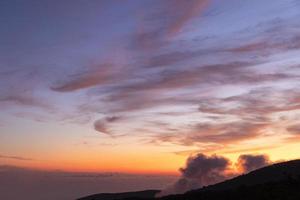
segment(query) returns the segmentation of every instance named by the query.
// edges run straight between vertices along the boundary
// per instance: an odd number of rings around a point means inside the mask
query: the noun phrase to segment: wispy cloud
[[[33,113],[37,107],[48,114],[50,109],[57,108],[50,114],[57,115],[59,120],[75,123],[89,123],[89,128],[110,135],[126,135],[144,137],[156,145],[167,143],[175,145],[192,146],[208,151],[232,147],[227,151],[238,150],[232,146],[253,140],[277,135],[278,139],[297,135],[297,121],[293,118],[300,108],[299,97],[300,62],[297,56],[300,50],[300,38],[299,12],[295,7],[295,2],[266,1],[240,2],[239,4],[206,0],[168,1],[148,1],[130,2],[127,6],[120,8],[109,2],[104,4],[106,12],[89,12],[95,8],[80,3],[66,16],[55,8],[54,11],[63,16],[57,34],[51,34],[33,29],[27,33],[33,52],[24,53],[25,40],[7,53],[5,62],[0,63],[0,103],[14,113],[16,104],[20,108],[19,115],[26,118],[26,113]],[[37,12],[28,12],[40,27],[44,27]],[[74,15],[81,6],[87,6],[80,21]],[[288,122],[279,120],[285,117],[292,118]],[[39,115],[28,115],[28,118],[39,118]],[[53,17],[48,17],[49,23],[53,23]]]
[[[113,65],[109,64],[101,64],[100,66],[94,67],[91,69],[72,76],[70,78],[66,83],[63,83],[57,86],[53,86],[52,88],[54,91],[65,92],[69,92],[87,88],[103,84],[111,83],[113,80],[113,75],[114,71],[113,69]]]
[[[5,159],[10,159],[22,161],[35,161],[35,159],[31,158],[24,157],[18,156],[4,155],[0,154],[0,158]]]

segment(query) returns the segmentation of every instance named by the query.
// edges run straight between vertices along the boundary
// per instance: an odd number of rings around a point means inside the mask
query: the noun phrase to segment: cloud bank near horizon
[[[38,200],[42,199],[47,200],[51,200],[55,199],[58,200],[75,199],[93,194],[107,192],[122,192],[151,189],[161,189],[167,184],[174,181],[177,177],[176,176],[150,175],[123,174],[121,173],[102,173],[80,172],[48,171],[40,170],[36,170],[11,166],[1,166],[0,167],[0,199],[25,199]]]

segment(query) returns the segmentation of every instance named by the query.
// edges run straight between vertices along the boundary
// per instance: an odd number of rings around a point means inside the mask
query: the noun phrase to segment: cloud
[[[102,119],[96,120],[94,123],[94,129],[99,132],[106,134],[111,134],[111,132],[108,128],[108,124],[113,123],[114,123],[123,119],[124,119],[123,117],[119,116],[109,116]]]
[[[142,14],[146,17],[144,17],[138,28],[137,32],[133,38],[133,46],[139,49],[146,50],[153,49],[157,49],[167,44],[169,39],[175,36],[194,18],[201,15],[210,2],[209,0],[191,0],[187,1],[173,0],[166,0],[168,1],[159,2],[160,5],[159,8],[155,7],[147,10],[151,10]]]
[[[285,141],[289,143],[295,143],[299,141],[300,137],[300,125],[296,122],[293,123],[295,124],[289,125],[286,127],[286,131],[288,132],[288,135]],[[298,121],[298,119],[295,120]]]
[[[163,196],[171,194],[183,193],[189,190],[196,189],[206,185],[214,184],[215,183],[220,182],[226,179],[226,171],[230,165],[230,161],[226,158],[214,155],[210,156],[205,155],[200,153],[194,156],[188,157],[185,168],[180,168],[181,176],[177,182],[171,186],[162,191],[158,196]]]
[[[178,96],[174,97],[166,95],[169,91],[177,92],[193,88],[200,90],[206,87],[213,87],[238,84],[252,84],[265,83],[277,80],[277,81],[282,80],[289,79],[290,75],[276,73],[270,74],[258,74],[250,67],[256,63],[240,62],[233,62],[233,63],[206,65],[196,67],[189,69],[173,69],[160,71],[142,79],[140,79],[115,87],[106,100],[109,104],[114,103],[117,107],[112,110],[115,111],[132,111],[155,106],[160,106],[160,104],[179,103],[195,103],[200,101],[193,97],[191,98],[183,96]]]
[[[208,0],[192,0],[188,1],[174,0],[168,0],[170,1],[166,1],[167,13],[170,17],[169,23],[168,23],[166,27],[167,31],[167,34],[172,36],[172,35],[176,34],[191,20],[195,17],[200,15],[208,5],[210,1]]]
[[[258,115],[262,117],[266,116],[273,113],[279,112],[283,112],[287,111],[296,110],[300,108],[300,102],[298,98],[300,94],[292,89],[278,90],[272,87],[262,87],[251,90],[246,93],[239,95],[232,96],[224,98],[203,100],[200,104],[199,111],[204,113],[225,114],[235,115],[242,116],[248,115],[249,116]],[[240,105],[237,107],[231,107],[227,104],[233,104]]]
[[[3,155],[0,154],[0,158],[5,159],[10,159],[22,161],[35,161],[35,159],[25,157],[17,156]]]
[[[158,194],[158,196],[164,196],[172,194],[184,193],[184,192],[195,189],[198,189],[204,186],[215,184],[234,177],[242,173],[247,173],[251,171],[255,170],[268,165],[272,163],[269,159],[268,155],[264,154],[248,154],[240,155],[236,163],[235,164],[236,168],[234,168],[233,164],[225,157],[214,155],[210,156],[201,153],[188,157],[185,168],[180,168],[181,175],[177,181],[172,185],[167,187]]]
[[[0,102],[12,103],[17,105],[24,106],[37,107],[45,109],[50,109],[51,107],[49,104],[44,101],[39,99],[35,97],[31,94],[26,94],[24,91],[23,93],[17,94],[6,95],[2,95],[0,98]]]
[[[47,49],[23,64],[10,62],[1,64],[0,102],[12,107],[16,104],[31,109],[35,106],[45,106],[40,100],[42,95],[54,100],[52,104],[59,108],[55,115],[63,115],[66,122],[77,123],[88,122],[100,113],[112,117],[95,121],[93,127],[100,132],[111,134],[121,126],[115,116],[134,115],[135,118],[126,119],[126,123],[122,124],[127,133],[135,137],[142,129],[154,137],[155,143],[168,142],[178,145],[195,146],[201,150],[223,148],[227,145],[233,145],[250,140],[269,136],[267,130],[276,125],[276,115],[292,115],[300,106],[297,91],[299,79],[299,62],[296,58],[299,50],[299,25],[294,10],[288,5],[278,17],[277,7],[263,5],[257,1],[252,4],[254,8],[259,5],[261,9],[245,9],[245,13],[240,9],[249,8],[248,3],[243,2],[241,7],[208,0],[169,0],[163,1],[131,3],[116,12],[113,4],[107,4],[107,12],[101,12],[96,25],[87,27],[106,27],[105,31],[89,30],[84,31],[83,36],[88,32],[87,40],[80,41],[71,44],[83,44],[80,48],[63,45],[56,49],[61,55],[55,53],[48,45],[33,49]],[[232,18],[244,19],[249,10],[255,10],[258,14],[245,23],[236,23],[231,26]],[[150,118],[168,122],[169,126],[157,126],[147,123]],[[25,113],[36,113],[31,110],[18,115],[39,120],[39,115],[34,116]],[[113,23],[122,16],[126,16],[123,24]],[[176,114],[160,114],[172,110],[176,110]],[[119,64],[119,57],[129,62]],[[107,55],[112,58],[108,61],[104,59]],[[278,91],[288,87],[289,91]],[[265,19],[265,13],[271,13]],[[97,64],[91,64],[95,59]],[[136,28],[136,32],[131,31]]]
[[[211,156],[210,157],[203,154],[198,154],[195,156],[189,157],[186,164],[186,167],[180,169],[180,170],[182,174],[185,178],[196,178],[200,180],[202,184],[210,184],[211,181],[215,182],[215,175],[217,175],[221,172],[222,174],[224,171],[228,166],[230,162],[226,158],[222,157],[219,157],[215,155]]]
[[[254,155],[246,154],[244,155],[240,155],[236,164],[237,167],[239,171],[243,173],[247,173],[249,172],[257,169],[268,165],[271,164],[271,163],[268,156],[266,155]]]
[[[221,124],[200,124],[195,128],[195,132],[194,132],[189,136],[186,139],[188,144],[189,143],[195,141],[195,142],[200,141],[207,142],[224,143],[222,144],[230,143],[247,139],[259,136],[261,133],[262,129],[263,129],[269,125],[270,124],[264,123],[253,123],[245,121],[238,121],[234,122]]]
[[[113,65],[109,64],[101,64],[100,66],[94,67],[93,68],[81,73],[73,75],[70,80],[57,86],[53,86],[51,89],[55,91],[62,92],[69,92],[92,87],[102,84],[107,84],[107,83],[112,81],[113,71]]]
[[[99,132],[107,134],[109,134],[105,123],[103,120],[96,120],[94,123],[94,129]]]
[[[212,101],[216,98],[212,95],[205,99],[200,95],[210,90],[217,90],[223,86],[254,87],[275,82],[297,80],[297,74],[293,74],[283,70],[259,70],[260,66],[268,62],[268,58],[259,57],[254,59],[252,52],[259,54],[266,49],[272,53],[274,49],[282,49],[291,47],[284,47],[285,43],[292,44],[296,41],[295,32],[290,30],[291,24],[275,24],[268,20],[263,27],[259,26],[252,27],[256,30],[249,34],[241,31],[241,34],[233,33],[234,37],[229,37],[227,42],[219,42],[218,38],[214,40],[208,39],[214,36],[201,36],[201,45],[190,45],[195,41],[180,41],[175,38],[171,45],[153,52],[133,51],[132,63],[122,68],[117,73],[116,66],[109,64],[100,64],[68,77],[65,81],[52,86],[53,91],[70,92],[88,88],[88,95],[93,102],[85,102],[82,108],[84,113],[100,112],[105,114],[124,113],[128,112],[138,114],[146,110],[159,108],[170,105],[183,106],[199,105],[200,113],[212,114],[211,119],[220,115],[235,115],[244,119],[245,123],[254,124],[266,123],[270,118],[259,114],[268,112],[268,108],[254,106],[257,100],[263,103],[258,96],[252,102],[232,97],[228,98],[216,99],[216,101],[221,102],[221,106]],[[162,47],[167,43],[168,37],[177,35],[190,22],[195,18],[202,15],[210,1],[191,1],[187,2],[177,1],[167,1],[161,6],[150,6],[148,11],[141,11],[143,22],[134,40],[138,43],[144,41],[144,46],[151,45]],[[217,136],[217,134],[210,137],[203,137],[206,141],[215,139],[221,141],[221,137],[230,138],[230,134]],[[272,34],[271,29],[279,25],[286,34]],[[107,131],[107,121],[97,123],[98,130]],[[243,109],[239,106],[235,108],[226,107],[226,102],[235,103],[243,103]],[[188,90],[194,90],[194,95],[185,95]],[[174,48],[181,44],[185,44],[180,48]],[[253,138],[261,134],[252,134]],[[167,16],[163,20],[160,16]],[[214,62],[209,61],[213,58]]]
[[[276,32],[277,30],[278,34],[273,34],[274,30],[274,27],[268,27],[267,30],[264,30],[264,33],[261,33],[262,37],[253,41],[245,43],[240,44],[235,47],[229,48],[226,51],[233,53],[246,54],[250,55],[253,54],[261,56],[266,56],[277,53],[282,52],[289,50],[293,50],[298,49],[300,48],[300,40],[298,36],[296,36],[300,31],[291,31],[291,30],[286,27],[288,26],[279,25],[281,26],[276,27]]]
[[[109,116],[105,118],[106,121],[110,123],[119,121],[124,118],[120,116]]]
[[[185,131],[179,135],[178,132],[182,132],[181,130],[177,132],[170,134],[161,134],[154,136],[153,142],[155,141],[156,143],[165,142],[186,146],[196,146],[200,147],[205,151],[210,151],[224,148],[224,146],[228,145],[237,144],[243,141],[245,141],[262,136],[264,132],[264,129],[270,126],[270,123],[259,122],[255,122],[243,121],[239,120],[239,121],[230,122],[226,123],[203,123],[190,127],[186,127]]]
[[[288,126],[287,129],[288,132],[292,133],[292,134],[297,136],[300,135],[300,124],[293,124],[295,125]]]
[[[198,145],[207,149],[208,151],[210,148],[204,144],[220,144],[219,148],[223,148],[225,145],[234,144],[253,139],[266,136],[266,131],[276,125],[276,118],[274,119],[271,115],[279,114],[281,115],[286,114],[290,111],[296,110],[300,108],[299,94],[297,92],[289,90],[282,90],[277,91],[272,88],[260,88],[240,95],[223,98],[202,99],[199,108],[200,114],[212,114],[220,117],[219,119],[208,122],[195,124],[185,127],[183,132],[177,134],[157,135],[154,140],[157,142],[167,142],[189,146]],[[297,132],[297,126],[291,126],[286,129],[292,133]]]

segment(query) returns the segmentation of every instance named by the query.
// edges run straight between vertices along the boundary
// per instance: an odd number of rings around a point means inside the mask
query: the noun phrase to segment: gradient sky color
[[[198,153],[225,155],[233,160],[243,153],[266,153],[274,160],[299,158],[300,146],[300,83],[300,1],[293,0],[140,0],[112,1],[108,0],[70,1],[31,0],[25,1],[8,0],[0,2],[0,86],[0,164],[45,169],[60,169],[72,171],[83,171],[175,174],[189,154]]]

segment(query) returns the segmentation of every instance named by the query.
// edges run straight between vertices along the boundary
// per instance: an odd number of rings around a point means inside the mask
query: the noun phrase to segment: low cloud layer
[[[29,169],[10,166],[0,166],[0,199],[6,200],[4,199],[15,200],[19,199],[42,200],[70,200],[93,194],[107,192],[122,192],[151,189],[161,189],[165,185],[173,182],[176,178],[175,176],[145,175],[140,175],[116,173],[102,173],[80,172],[47,171]]]

